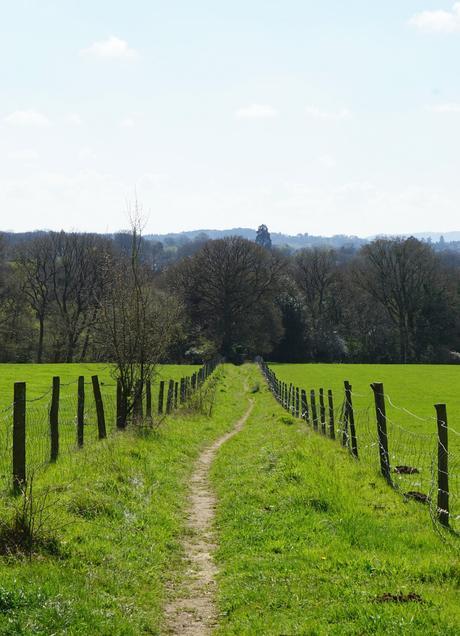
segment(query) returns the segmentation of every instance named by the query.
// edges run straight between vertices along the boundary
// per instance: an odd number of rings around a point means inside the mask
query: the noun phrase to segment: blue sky
[[[148,218],[146,231],[159,232],[267,224],[272,230],[290,232],[368,234],[459,230],[460,192],[460,3],[449,0],[331,1],[324,3],[302,0],[163,1],[49,0],[0,0],[0,229],[22,230],[39,228],[111,231],[126,227],[126,205],[137,194]]]

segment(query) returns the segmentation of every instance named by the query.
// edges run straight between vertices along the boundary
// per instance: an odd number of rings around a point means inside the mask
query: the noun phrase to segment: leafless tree
[[[107,358],[114,363],[113,372],[114,378],[121,383],[124,409],[123,417],[125,421],[132,414],[145,386],[146,382],[153,380],[159,363],[164,359],[180,319],[181,307],[173,298],[156,289],[153,283],[151,268],[141,262],[140,253],[142,242],[142,221],[136,204],[132,218],[131,251],[130,258],[109,256],[105,265],[106,280],[104,292],[100,300],[100,317],[99,332],[100,344]]]
[[[280,277],[285,265],[284,260],[254,243],[238,237],[232,237],[208,242],[194,256],[187,258],[172,271],[170,277],[171,285],[184,300],[193,323],[215,343],[222,354],[232,358],[235,346],[253,349],[263,352],[270,348],[275,340],[281,336],[280,322],[276,310],[274,299],[279,288]]]
[[[102,295],[102,287],[104,283],[104,267],[106,254],[111,250],[103,238],[96,235],[61,232],[57,234],[51,234],[51,286],[53,298],[59,318],[59,325],[62,335],[66,362],[72,362],[81,339],[96,323],[98,311],[98,300]]]
[[[21,288],[30,306],[35,313],[38,323],[39,330],[36,357],[38,363],[42,363],[45,328],[45,323],[51,303],[52,281],[52,243],[50,235],[40,235],[30,241],[20,245],[16,252],[15,261],[19,276]]]
[[[413,238],[405,239],[396,238],[392,240],[379,239],[364,247],[359,261],[354,269],[356,283],[381,305],[398,330],[400,355],[401,362],[405,363],[414,359],[417,322],[433,295],[439,291],[439,265],[435,255],[429,246]]]
[[[338,270],[334,251],[326,248],[308,248],[300,251],[294,256],[292,270],[294,279],[301,296],[305,311],[308,341],[312,350],[313,357],[324,356],[328,350],[335,347],[334,323],[333,318],[337,308],[337,290]]]
[[[333,287],[336,280],[337,272],[333,250],[317,248],[300,250],[295,256],[294,261],[294,278],[300,290],[314,329],[318,329],[325,314],[328,308],[329,294]]]

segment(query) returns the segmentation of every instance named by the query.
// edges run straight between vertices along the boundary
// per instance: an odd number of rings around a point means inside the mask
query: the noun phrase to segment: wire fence
[[[13,402],[0,411],[0,493],[4,495],[24,488],[28,475],[43,469],[61,457],[73,453],[83,446],[89,447],[126,426],[126,421],[120,427],[120,382],[100,382],[98,376],[92,376],[91,381],[81,376],[70,382],[62,383],[59,377],[53,378],[52,386],[41,395],[28,400],[26,383],[15,382]],[[161,381],[157,386],[146,382],[141,388],[135,414],[135,418],[152,419],[152,413],[162,416],[172,413],[187,402],[214,371],[221,361],[216,359],[206,363],[195,373],[177,380]],[[165,385],[169,394],[165,396]]]
[[[445,541],[460,552],[460,433],[448,425],[447,410],[445,404],[434,405],[435,415],[424,418],[397,404],[385,393],[383,385],[376,383],[371,385],[372,389],[367,395],[355,393],[348,382],[344,381],[344,392],[339,396],[333,394],[332,390],[314,389],[306,390],[280,380],[273,371],[263,360],[259,359],[259,365],[275,398],[291,415],[302,419],[315,431],[339,442],[357,460],[364,462],[385,478],[389,485],[407,500],[413,500],[427,506],[436,530]]]

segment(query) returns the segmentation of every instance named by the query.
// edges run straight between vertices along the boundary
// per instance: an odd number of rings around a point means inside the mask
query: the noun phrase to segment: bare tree
[[[123,418],[125,422],[133,413],[147,381],[153,380],[159,363],[164,360],[177,326],[180,321],[181,311],[180,305],[171,297],[156,289],[153,284],[151,268],[141,263],[140,252],[142,241],[142,222],[137,204],[131,219],[132,226],[131,239],[131,253],[129,257],[108,257],[105,264],[106,280],[104,292],[100,300],[100,320],[99,331],[100,343],[106,355],[114,364],[113,370],[114,378],[121,383],[124,409]]]
[[[232,237],[206,243],[198,253],[186,259],[172,270],[170,277],[171,284],[184,300],[193,324],[212,341],[223,355],[232,358],[235,346],[260,352],[264,352],[273,346],[273,342],[281,337],[280,317],[274,300],[279,287],[280,277],[285,265],[283,259],[253,243],[239,237]]]
[[[39,328],[36,358],[38,363],[42,363],[45,328],[45,323],[51,302],[52,282],[52,242],[49,235],[39,236],[20,245],[17,250],[15,260],[20,280],[20,286],[30,306],[35,313]]]
[[[301,295],[305,310],[306,321],[308,326],[308,337],[314,358],[324,356],[329,349],[334,349],[335,338],[332,318],[336,308],[335,300],[337,279],[337,269],[335,251],[324,248],[309,248],[298,251],[293,260],[293,276]]]
[[[415,359],[416,335],[418,320],[434,295],[440,291],[439,280],[439,265],[435,255],[430,247],[414,238],[404,239],[397,238],[392,240],[378,239],[362,249],[361,257],[354,270],[356,283],[380,304],[398,330],[399,338],[400,360],[404,363]]]
[[[98,300],[102,295],[102,289],[104,282],[104,270],[105,256],[110,250],[107,241],[100,236],[89,234],[66,233],[62,232],[58,234],[51,234],[51,282],[53,298],[56,306],[63,343],[65,361],[72,363],[82,336],[95,326],[98,312]]]

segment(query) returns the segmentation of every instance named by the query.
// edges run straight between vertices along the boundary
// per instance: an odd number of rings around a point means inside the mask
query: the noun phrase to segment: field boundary
[[[362,409],[355,409],[353,397],[365,397],[354,393],[351,383],[344,380],[344,392],[336,404],[332,390],[316,389],[307,390],[280,380],[267,363],[260,358],[257,362],[273,396],[291,416],[302,419],[316,432],[340,442],[355,460],[361,459],[371,463],[391,487],[402,494],[406,500],[412,500],[428,506],[434,526],[441,536],[456,549],[460,551],[460,457],[456,449],[449,449],[449,436],[460,436],[456,430],[448,426],[447,407],[442,403],[434,404],[435,416],[426,420],[412,413],[408,409],[394,404],[386,394],[382,383],[370,383],[372,406]],[[387,405],[417,420],[429,421],[436,427],[432,434],[417,433],[395,423],[387,415]]]
[[[0,412],[0,484],[3,490],[19,494],[25,490],[29,474],[50,464],[55,463],[63,452],[71,452],[83,448],[85,444],[103,440],[112,432],[125,430],[127,423],[123,413],[124,407],[120,382],[110,384],[101,382],[98,375],[93,375],[88,382],[83,375],[68,383],[62,383],[59,376],[53,377],[50,388],[37,398],[27,399],[27,382],[15,382],[12,403]],[[155,426],[167,416],[195,400],[201,401],[202,389],[222,360],[217,358],[206,363],[196,372],[189,376],[184,376],[177,380],[160,381],[158,387],[158,400],[154,414],[152,400],[152,382],[146,381],[138,394],[131,418],[133,424],[144,426]],[[61,390],[65,387],[75,387],[74,395],[64,397]],[[109,386],[114,390],[109,394],[105,391]]]

